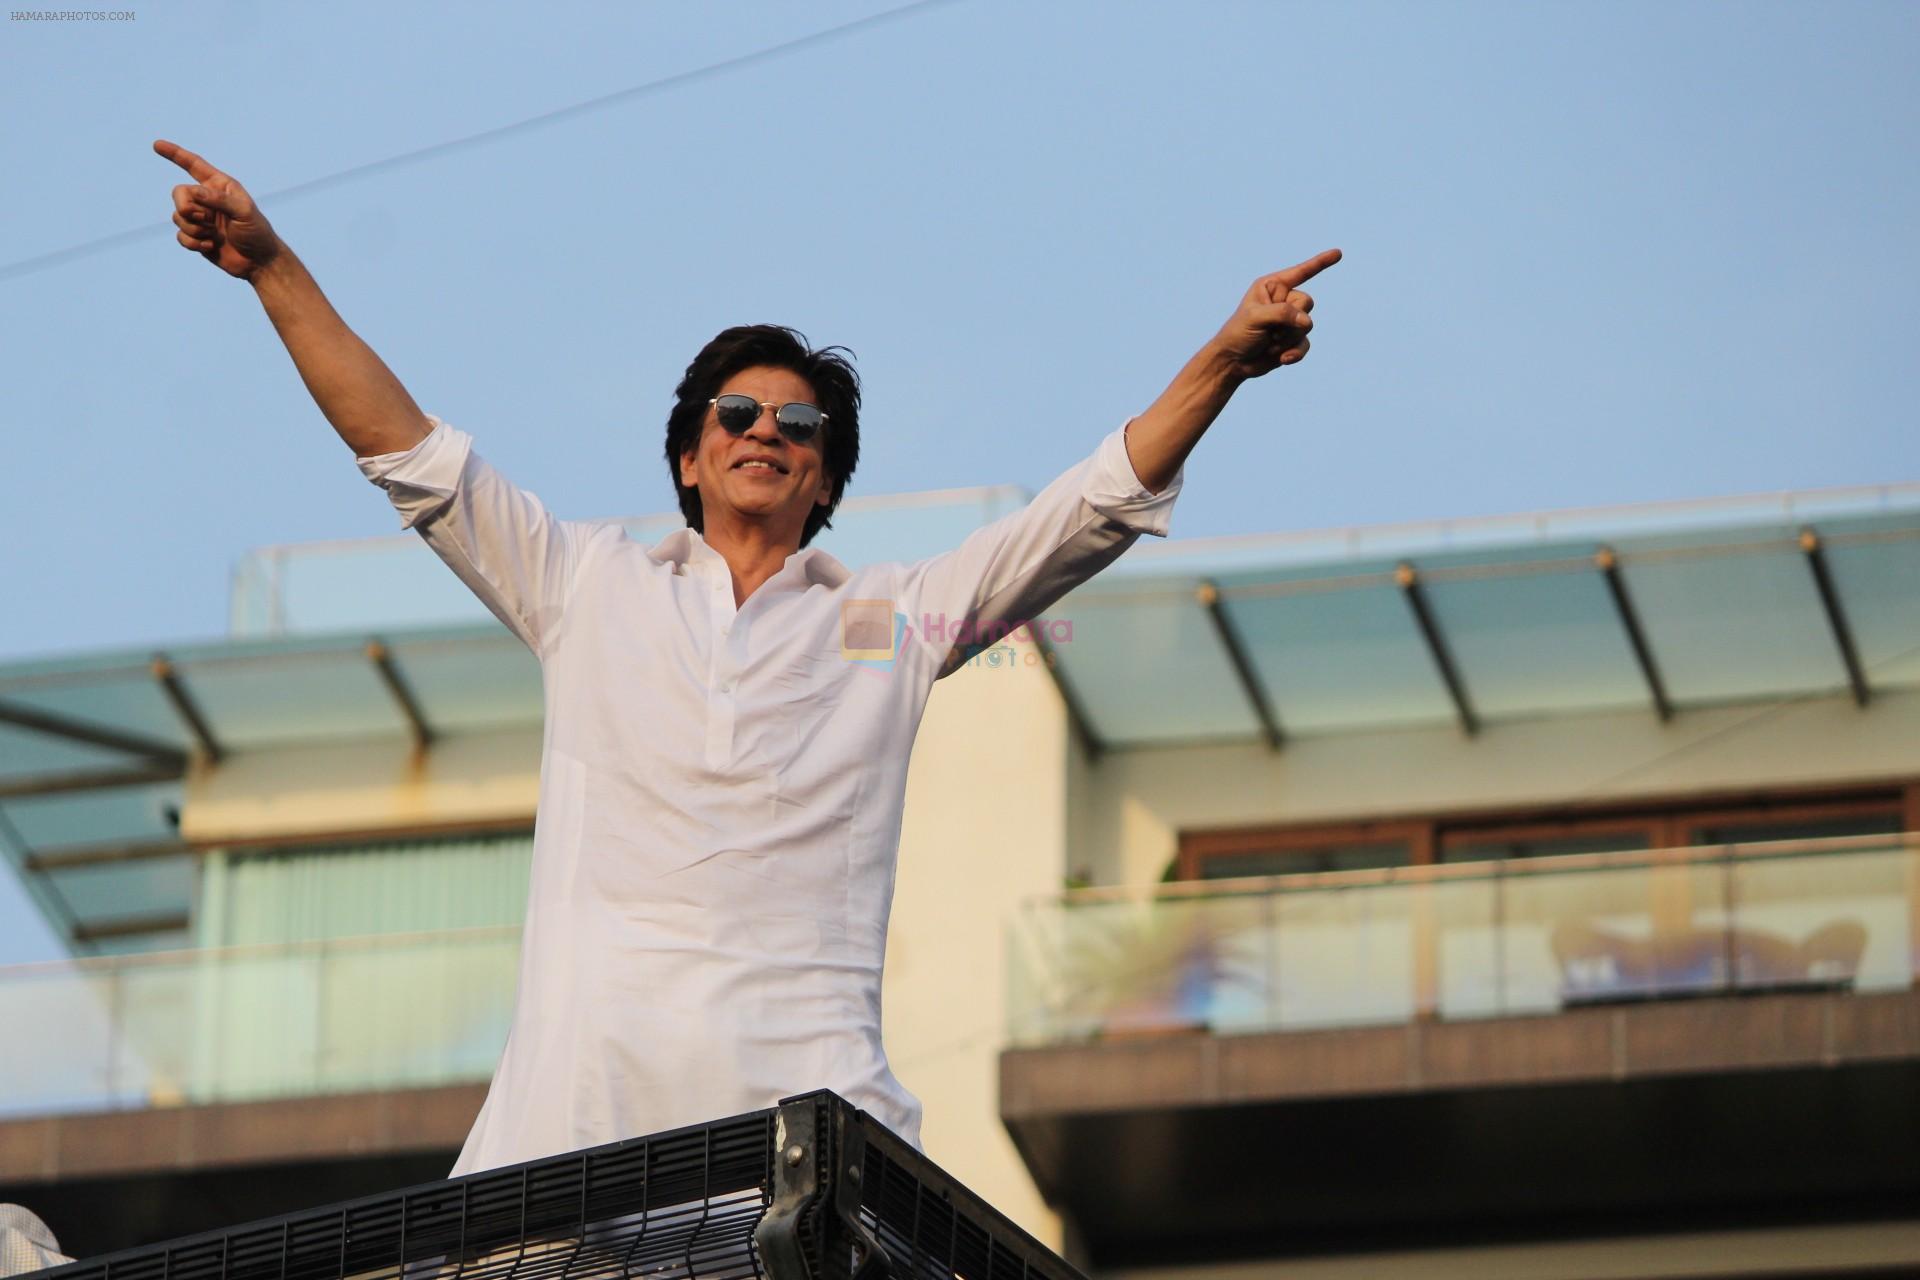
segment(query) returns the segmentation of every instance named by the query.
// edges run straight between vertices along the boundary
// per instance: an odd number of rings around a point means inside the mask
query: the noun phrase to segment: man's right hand
[[[233,277],[248,278],[276,257],[283,245],[247,191],[237,181],[210,165],[200,156],[164,139],[153,142],[155,152],[185,169],[195,182],[173,187],[174,221],[180,229],[176,237],[183,247],[196,251]]]

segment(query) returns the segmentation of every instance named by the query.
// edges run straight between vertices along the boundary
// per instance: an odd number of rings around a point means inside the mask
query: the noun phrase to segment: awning
[[[1662,719],[1698,707],[1844,692],[1866,708],[1877,691],[1920,684],[1920,484],[1752,499],[1266,538],[1202,540],[1135,548],[1119,564],[1048,611],[1044,632],[1085,738],[1100,749],[1262,740],[1279,749],[1289,735],[1452,723],[1469,735],[1500,719],[1641,709]]]
[[[301,742],[409,736],[425,747],[443,733],[539,723],[543,700],[538,663],[524,645],[497,624],[155,647],[0,666],[0,846],[52,924],[89,949],[116,949],[122,939],[149,946],[153,936],[183,930],[194,889],[194,860],[178,833],[182,785],[191,753],[216,761],[236,752]]]

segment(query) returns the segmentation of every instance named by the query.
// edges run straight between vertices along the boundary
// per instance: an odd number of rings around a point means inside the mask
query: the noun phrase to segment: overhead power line
[[[720,74],[836,40],[955,0],[915,0],[911,3],[777,44],[465,136],[433,144],[256,195],[261,203],[303,196],[359,178],[480,145],[711,78]],[[160,218],[157,225],[143,225],[0,266],[0,283],[85,258],[165,231],[170,239],[174,230],[170,221]]]

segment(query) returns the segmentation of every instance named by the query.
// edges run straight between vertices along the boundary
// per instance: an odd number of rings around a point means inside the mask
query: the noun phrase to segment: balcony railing
[[[1077,892],[1024,909],[1009,932],[1009,1041],[1017,1046],[1178,1031],[1246,1032],[1549,1013],[1583,1005],[1749,991],[1910,989],[1920,971],[1920,834],[1591,855]],[[148,1107],[486,1081],[511,1023],[520,931],[508,927],[67,961],[0,968],[0,1114]]]
[[[158,953],[23,965],[0,969],[0,1115],[148,1107],[486,1081],[494,1069],[510,1024],[519,950],[519,929],[498,927],[284,945]]]
[[[1747,992],[1900,990],[1913,986],[1920,964],[1920,834],[1596,854],[1082,891],[1027,906],[1009,932],[1009,1040],[1016,1047],[1180,1031],[1236,1033],[1555,1013],[1586,1005]]]

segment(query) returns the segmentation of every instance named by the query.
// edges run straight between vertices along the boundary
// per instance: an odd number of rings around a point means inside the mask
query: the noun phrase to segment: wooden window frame
[[[1674,824],[1680,837],[1675,844],[1695,845],[1697,832],[1703,827],[1762,821],[1795,822],[1884,812],[1890,809],[1902,817],[1906,830],[1914,830],[1912,819],[1899,797],[1889,801],[1832,802],[1751,809],[1732,809],[1695,812],[1676,818]]]
[[[1650,849],[1664,848],[1663,839],[1670,824],[1661,818],[1648,816],[1620,817],[1597,817],[1547,822],[1478,823],[1461,825],[1436,822],[1435,851],[1437,860],[1445,861],[1448,849],[1454,845],[1487,841],[1552,839],[1566,836],[1615,834],[1644,836]]]
[[[1651,849],[1688,846],[1699,828],[1740,822],[1797,821],[1893,811],[1906,832],[1920,832],[1920,778],[1901,778],[1852,786],[1785,787],[1577,805],[1521,807],[1303,824],[1281,824],[1186,830],[1179,833],[1175,875],[1182,880],[1201,880],[1205,865],[1252,855],[1273,855],[1331,844],[1400,839],[1407,841],[1413,865],[1431,864],[1448,843],[1464,839],[1539,838],[1607,830],[1646,831]]]
[[[1431,862],[1433,826],[1430,822],[1397,820],[1304,826],[1244,828],[1181,833],[1176,874],[1179,879],[1199,879],[1203,862],[1242,857],[1302,852],[1328,844],[1363,843],[1406,839],[1415,863]]]

